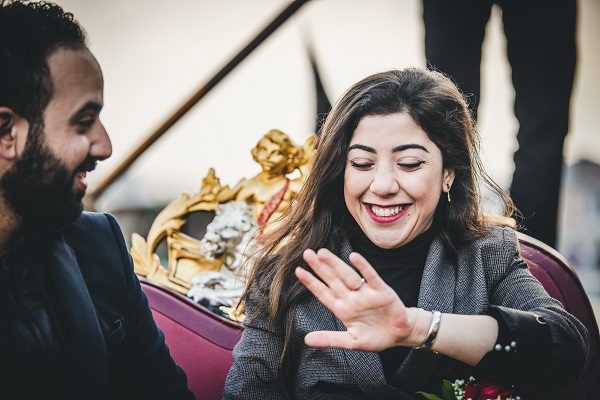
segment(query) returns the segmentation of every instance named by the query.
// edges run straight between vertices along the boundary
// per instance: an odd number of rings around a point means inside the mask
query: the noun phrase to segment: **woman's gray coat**
[[[392,378],[393,386],[386,382],[378,353],[330,348],[323,349],[307,347],[302,340],[308,332],[320,330],[345,330],[343,324],[314,297],[310,296],[308,300],[297,306],[294,323],[294,358],[297,364],[293,393],[289,393],[277,377],[277,368],[282,349],[282,340],[268,328],[266,315],[259,315],[248,324],[233,353],[235,361],[229,373],[223,399],[378,399],[413,399],[416,391],[434,386],[441,387],[441,377],[454,373],[457,365],[467,366],[440,354],[424,350],[412,350]],[[547,367],[549,381],[557,369],[582,368],[587,352],[588,338],[586,329],[578,320],[564,310],[560,303],[548,295],[540,283],[530,273],[525,262],[519,255],[519,245],[515,232],[508,228],[494,228],[488,235],[460,249],[457,258],[448,256],[439,238],[434,239],[429,252],[423,274],[417,306],[427,310],[438,310],[444,313],[469,314],[484,314],[493,305],[534,312],[544,317],[549,325],[553,342],[551,362]],[[248,315],[252,315],[260,298],[250,295],[246,307]],[[343,257],[347,259],[351,249],[345,244]]]

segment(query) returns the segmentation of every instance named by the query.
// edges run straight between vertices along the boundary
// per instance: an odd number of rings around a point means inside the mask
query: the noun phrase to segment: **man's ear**
[[[0,157],[7,159],[14,159],[17,154],[16,148],[17,140],[17,134],[18,126],[17,122],[19,118],[17,114],[10,108],[0,106]]]

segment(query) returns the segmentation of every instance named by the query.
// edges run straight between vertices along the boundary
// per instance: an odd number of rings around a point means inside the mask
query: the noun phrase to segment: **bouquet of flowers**
[[[492,382],[477,383],[474,377],[470,377],[468,381],[458,379],[453,383],[444,379],[442,386],[442,397],[432,394],[420,391],[416,393],[430,400],[518,400],[522,399],[518,396],[513,397],[513,389],[508,389]]]

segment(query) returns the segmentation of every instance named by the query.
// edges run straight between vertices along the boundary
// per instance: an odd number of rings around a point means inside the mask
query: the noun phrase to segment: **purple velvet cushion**
[[[215,314],[183,296],[169,289],[157,286],[140,277],[143,289],[147,296],[155,321],[164,333],[166,342],[174,360],[186,373],[188,381],[188,386],[197,399],[216,400],[221,399],[226,378],[233,361],[232,352],[233,348],[241,336],[242,326]]]
[[[565,390],[550,393],[540,391],[522,392],[528,400],[545,399],[553,399],[559,400],[566,399],[591,400],[600,399],[600,337],[597,323],[592,307],[583,287],[575,271],[564,257],[554,249],[539,241],[519,232],[522,257],[527,261],[531,273],[542,283],[548,294],[560,301],[567,310],[581,321],[586,327],[590,335],[590,345],[587,362],[584,371],[578,380]]]

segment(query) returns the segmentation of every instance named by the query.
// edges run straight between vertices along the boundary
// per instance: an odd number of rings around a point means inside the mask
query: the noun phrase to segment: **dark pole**
[[[303,5],[310,0],[297,0],[292,2],[270,23],[234,57],[223,67],[171,116],[157,129],[137,148],[106,178],[90,193],[92,200],[97,198],[129,168],[145,150],[146,150],[168,130],[197,103],[240,63],[255,49],[290,17]]]

